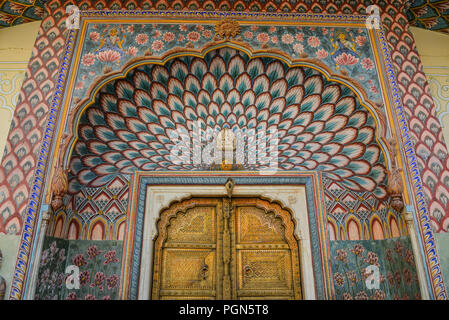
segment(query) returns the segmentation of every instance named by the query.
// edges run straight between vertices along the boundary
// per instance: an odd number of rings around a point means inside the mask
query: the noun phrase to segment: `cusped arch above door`
[[[280,170],[319,170],[332,180],[339,181],[350,190],[371,192],[378,198],[386,197],[386,176],[385,171],[389,157],[382,139],[385,129],[380,116],[351,81],[328,73],[317,61],[315,66],[310,62],[295,65],[280,55],[255,53],[228,47],[217,49],[211,49],[198,57],[191,54],[177,55],[160,64],[144,63],[128,69],[120,76],[116,75],[93,89],[94,95],[72,112],[69,127],[71,132],[65,152],[66,164],[71,170],[69,192],[76,193],[80,185],[97,187],[103,185],[118,174],[131,174],[137,170],[201,170],[208,169],[191,163],[175,164],[170,161],[169,155],[174,143],[170,138],[170,133],[181,128],[191,132],[194,121],[199,121],[203,126],[215,129],[258,128],[267,129],[275,125],[279,133],[279,150],[278,157]],[[253,170],[258,167],[244,165],[242,169]]]

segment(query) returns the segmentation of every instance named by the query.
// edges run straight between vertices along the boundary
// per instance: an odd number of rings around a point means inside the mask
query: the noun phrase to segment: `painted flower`
[[[158,38],[161,36],[161,32],[159,30],[155,30],[154,33],[153,38],[157,39]]]
[[[102,253],[102,251],[97,249],[99,248],[95,245],[92,245],[87,248],[86,253],[88,257],[88,259],[92,259],[96,257],[97,256]]]
[[[161,40],[158,40],[154,41],[152,45],[152,49],[157,52],[158,52],[162,49],[164,45],[162,41]]]
[[[134,34],[134,25],[129,25],[126,30],[127,32],[132,34],[133,32]]]
[[[319,49],[318,51],[317,49],[316,56],[319,59],[323,59],[327,57],[328,56],[328,52],[327,51],[323,49]]]
[[[197,25],[196,28],[198,32],[202,32],[204,30],[204,26],[200,25]]]
[[[57,252],[59,249],[57,247],[56,241],[53,241],[51,244],[49,250],[50,248],[50,252],[52,256],[57,253]]]
[[[369,299],[367,294],[365,293],[367,292],[361,291],[355,296],[355,300],[367,300]]]
[[[366,40],[367,40],[365,36],[357,36],[355,40],[355,42],[356,42],[358,46],[363,46],[365,44]]]
[[[78,82],[77,82],[75,86],[75,90],[82,90],[84,87],[84,82],[80,81]]]
[[[251,31],[256,32],[257,31],[259,27],[255,25],[254,25],[250,27]]]
[[[90,294],[88,294],[85,296],[85,300],[96,300],[96,297]]]
[[[357,275],[355,271],[353,270],[346,272],[347,278],[352,282],[350,283],[354,283],[358,281]]]
[[[261,43],[263,43],[268,42],[270,38],[268,34],[264,32],[257,34],[257,40]]]
[[[324,35],[328,34],[328,29],[326,28],[322,28],[322,34]]]
[[[293,50],[298,54],[299,54],[303,53],[304,49],[304,47],[301,43],[297,43],[293,46]]]
[[[281,41],[285,44],[289,44],[293,43],[294,39],[292,35],[287,33],[283,35],[282,34]]]
[[[118,275],[115,274],[113,275],[112,276],[107,278],[106,281],[108,289],[111,290],[113,288],[115,288],[118,282]]]
[[[337,271],[334,275],[334,279],[335,283],[339,286],[343,286],[344,284],[344,278],[342,274],[338,272]]]
[[[196,42],[200,39],[200,34],[198,32],[194,31],[191,32],[187,34],[187,38],[189,41]]]
[[[163,40],[167,42],[170,42],[174,40],[175,38],[175,37],[174,33],[170,32],[165,32],[163,36]]]
[[[407,293],[404,293],[403,298],[402,296],[402,300],[409,300],[409,297]]]
[[[50,271],[51,270],[47,269],[41,274],[41,283],[43,283],[47,282],[50,277]]]
[[[371,86],[370,89],[370,91],[377,94],[378,92],[379,94],[379,92],[376,86]]]
[[[275,44],[279,43],[278,42],[278,37],[277,36],[273,36],[272,38],[271,36],[271,41]]]
[[[178,41],[181,42],[185,40],[185,39],[184,35],[180,34],[178,37]]]
[[[321,41],[315,36],[313,36],[308,38],[308,43],[311,47],[315,48],[319,46],[321,43]]]
[[[202,36],[206,38],[210,38],[212,37],[212,33],[211,30],[206,29],[206,31],[205,29],[202,33]]]
[[[116,257],[116,250],[110,250],[104,254],[105,259],[104,264],[105,265],[112,262],[119,262],[119,261]]]
[[[410,270],[406,268],[404,268],[403,273],[405,282],[409,285],[412,283],[412,274]]]
[[[391,262],[393,260],[392,255],[392,250],[389,248],[387,248],[385,252],[386,252],[386,259]]]
[[[379,259],[377,254],[373,252],[368,252],[367,257],[363,261],[371,265],[379,266],[378,259]]]
[[[87,263],[83,254],[78,254],[72,259],[72,263],[77,266],[80,267],[86,265],[87,265]]]
[[[401,282],[401,273],[398,271],[397,270],[394,274],[394,278],[396,281],[397,286],[399,286]]]
[[[335,58],[335,62],[339,65],[353,65],[358,63],[359,59],[360,58],[355,57],[352,55],[345,52],[344,52]]]
[[[94,281],[94,282],[90,284],[90,287],[97,287],[101,290],[103,290],[103,286],[105,279],[106,278],[104,273],[102,272],[98,272],[95,274]]]
[[[186,32],[187,30],[187,25],[185,24],[183,24],[179,26],[179,30],[183,32]]]
[[[58,275],[57,284],[60,288],[65,282],[64,280],[65,278],[65,274],[61,273]]]
[[[379,289],[375,291],[373,296],[372,297],[373,300],[385,300],[385,296],[386,296],[385,292]]]
[[[146,34],[142,33],[141,33],[136,36],[135,40],[137,44],[142,45],[146,44],[148,40],[148,36]]]
[[[50,261],[49,256],[49,249],[47,249],[42,252],[40,265],[41,267],[44,266]]]
[[[86,270],[82,272],[81,273],[79,278],[80,282],[81,285],[85,285],[89,283],[90,279],[90,274],[88,270]]]
[[[118,51],[112,50],[106,50],[98,53],[97,56],[96,56],[99,61],[104,62],[114,62],[120,59],[120,54]]]
[[[269,33],[273,33],[276,32],[277,28],[275,26],[271,26],[269,29]]]
[[[68,294],[66,298],[66,300],[78,300],[76,293],[77,292],[72,292]]]
[[[362,67],[366,70],[370,70],[374,68],[374,65],[371,59],[369,58],[363,58],[361,62]]]
[[[412,265],[414,264],[414,259],[413,254],[411,250],[407,248],[405,252],[404,257],[406,262]]]
[[[361,256],[365,250],[363,246],[359,244],[357,244],[351,249],[350,250],[351,252],[357,256]]]
[[[247,32],[243,32],[245,33],[243,34],[245,38],[250,39],[254,38],[253,37],[253,32],[249,31],[245,31]]]
[[[132,46],[128,48],[127,53],[127,54],[131,56],[135,56],[137,54],[138,50],[136,47]]]
[[[91,76],[93,76],[97,73],[94,71],[89,71],[89,73],[87,73]]]
[[[295,37],[298,42],[302,42],[304,39],[304,33],[300,32],[298,33],[297,33]]]
[[[390,273],[388,273],[387,276],[388,282],[391,287],[394,283],[394,276]]]
[[[336,251],[337,254],[336,259],[343,262],[347,262],[347,253],[344,249],[340,249]]]
[[[400,241],[396,241],[395,243],[395,247],[394,250],[397,254],[402,255],[403,246],[401,242]]]
[[[101,35],[97,32],[95,31],[91,31],[93,32],[90,32],[89,36],[90,40],[95,41],[93,42],[97,42],[99,40],[100,36]]]
[[[343,297],[343,300],[353,300],[352,294],[351,296],[349,293],[344,293],[342,297]]]
[[[111,299],[109,295],[107,295],[103,297],[102,300],[111,300]]]

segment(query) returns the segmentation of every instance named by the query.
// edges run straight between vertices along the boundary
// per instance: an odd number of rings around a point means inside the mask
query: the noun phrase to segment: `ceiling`
[[[411,25],[425,29],[447,33],[449,33],[449,0],[416,0],[412,2],[412,3],[406,14],[409,21]]]
[[[46,1],[36,0],[0,0],[0,28],[18,25],[25,23],[34,21],[41,20],[44,14],[44,5],[42,4]]]
[[[406,14],[411,25],[430,30],[449,33],[449,0],[413,0]],[[44,5],[48,0],[0,0],[0,29],[6,27],[13,26],[42,19],[44,12]]]

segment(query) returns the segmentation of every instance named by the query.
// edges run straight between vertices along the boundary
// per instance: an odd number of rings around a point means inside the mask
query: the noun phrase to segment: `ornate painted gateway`
[[[447,299],[440,261],[432,232],[447,231],[447,151],[441,141],[441,130],[423,88],[425,81],[401,12],[402,3],[382,4],[382,27],[377,29],[367,24],[366,3],[294,5],[289,2],[261,7],[260,3],[173,3],[156,9],[194,9],[190,11],[152,11],[153,4],[129,2],[123,10],[118,3],[79,2],[79,28],[66,29],[65,3],[50,1],[47,6],[50,13],[43,22],[15,116],[0,174],[1,213],[10,212],[0,229],[16,228],[22,235],[9,299],[365,299]],[[79,289],[65,285],[66,267],[79,270]],[[430,168],[438,163],[441,169],[436,176]]]

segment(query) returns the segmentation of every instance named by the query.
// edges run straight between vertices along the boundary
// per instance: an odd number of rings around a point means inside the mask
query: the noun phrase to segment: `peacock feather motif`
[[[375,138],[375,122],[370,113],[362,106],[353,92],[345,86],[328,80],[316,70],[303,67],[290,67],[275,58],[250,58],[245,53],[229,48],[222,48],[208,53],[204,58],[186,56],[170,60],[164,66],[149,64],[138,67],[129,72],[126,77],[104,85],[96,96],[94,103],[81,115],[77,138],[70,164],[71,172],[69,190],[72,194],[79,190],[80,185],[101,186],[120,174],[131,174],[137,170],[147,171],[170,170],[205,170],[187,159],[184,163],[178,164],[171,162],[170,153],[176,142],[171,139],[174,131],[192,132],[196,122],[204,129],[211,128],[218,133],[221,129],[242,130],[248,129],[263,130],[277,129],[279,142],[277,155],[279,170],[321,170],[328,178],[339,182],[354,191],[371,191],[379,198],[385,197],[385,159]],[[193,137],[189,148],[199,142]],[[244,169],[256,169],[245,165]]]

